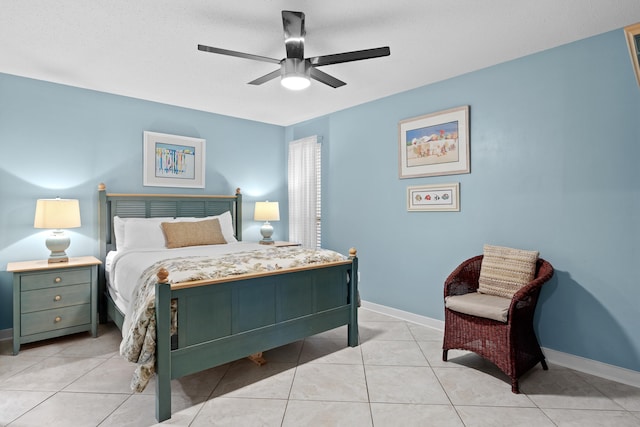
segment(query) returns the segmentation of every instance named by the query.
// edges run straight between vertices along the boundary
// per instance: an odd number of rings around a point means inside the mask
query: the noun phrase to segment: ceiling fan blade
[[[334,88],[337,88],[346,85],[346,83],[336,78],[313,67],[310,67],[310,77]]]
[[[305,16],[303,12],[282,11],[282,15],[286,53],[286,58],[293,58],[304,59],[304,38],[306,33],[304,26]]]
[[[255,85],[259,85],[278,77],[281,75],[281,71],[282,70],[278,69],[276,70],[256,79],[248,83],[249,84]]]
[[[377,48],[328,55],[307,58],[312,66],[322,66],[340,63],[362,60],[391,55],[389,47],[381,47]]]
[[[267,57],[240,52],[218,48],[198,44],[198,50],[208,52],[230,56],[238,57],[248,59],[277,64],[280,64],[281,60],[271,58]]]

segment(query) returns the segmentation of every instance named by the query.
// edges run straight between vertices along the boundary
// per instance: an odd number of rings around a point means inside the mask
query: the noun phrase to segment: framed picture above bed
[[[151,132],[145,131],[143,139],[143,186],[194,188],[205,188],[205,170],[204,166],[206,141],[203,139]]]
[[[407,178],[470,173],[469,152],[469,106],[463,106],[447,110],[399,121],[399,179]]]

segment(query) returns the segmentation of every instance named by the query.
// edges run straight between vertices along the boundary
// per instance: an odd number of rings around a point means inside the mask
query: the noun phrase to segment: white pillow
[[[113,231],[115,236],[116,244],[116,250],[124,248],[125,234],[125,223],[129,218],[121,218],[115,215],[114,220],[114,227]]]
[[[230,211],[227,211],[222,214],[216,216],[219,221],[222,233],[227,243],[236,243],[237,241],[234,234],[233,222]]]
[[[227,211],[222,214],[214,216],[204,217],[181,217],[177,218],[169,217],[141,218],[121,218],[117,216],[114,217],[114,230],[116,241],[116,250],[136,248],[166,248],[166,240],[161,225],[162,222],[186,222],[201,221],[207,219],[218,219],[223,237],[227,243],[235,243],[237,240],[234,235],[233,223],[230,211]]]
[[[205,217],[183,217],[175,218],[174,222],[189,222],[200,221],[210,219],[218,219],[222,233],[224,238],[227,243],[236,243],[237,241],[234,234],[233,223],[230,211],[226,211],[220,215]]]
[[[173,217],[159,217],[155,218],[119,218],[119,222],[124,223],[124,232],[121,240],[116,233],[116,238],[117,249],[148,248],[161,249],[165,248],[165,240],[161,225],[162,222],[169,222],[173,221]],[[114,228],[118,234],[118,227],[115,226],[115,216],[114,218]]]

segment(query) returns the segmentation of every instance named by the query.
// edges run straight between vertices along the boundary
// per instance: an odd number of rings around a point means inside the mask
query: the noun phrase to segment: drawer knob
[[[55,283],[60,283],[62,281],[61,277],[56,277],[54,280]]]
[[[57,295],[54,297],[54,302],[55,300],[57,302],[61,300],[61,296],[59,295]]]
[[[56,316],[55,320],[54,318],[55,323],[58,323],[62,320],[60,316]]]

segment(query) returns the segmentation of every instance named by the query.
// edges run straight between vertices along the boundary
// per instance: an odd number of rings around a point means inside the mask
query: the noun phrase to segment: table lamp
[[[272,202],[267,201],[263,202],[256,202],[255,206],[254,219],[256,221],[265,221],[260,230],[263,239],[258,242],[261,244],[274,244],[274,242],[271,238],[273,231],[273,227],[269,221],[279,221],[279,206],[278,202]]]
[[[80,227],[81,223],[79,207],[79,201],[75,199],[37,199],[34,223],[34,228],[54,229],[52,233],[46,240],[46,246],[51,252],[48,261],[49,263],[68,262],[68,257],[65,251],[70,246],[70,238],[63,229]]]

